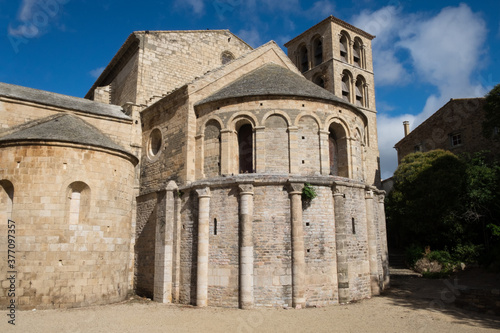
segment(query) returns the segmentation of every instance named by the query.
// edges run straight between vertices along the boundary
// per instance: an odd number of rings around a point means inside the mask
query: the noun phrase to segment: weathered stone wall
[[[206,178],[209,178],[220,175],[220,138],[221,140],[220,125],[215,121],[210,121],[206,126],[204,134],[204,174]]]
[[[184,182],[186,163],[191,162],[186,160],[186,152],[187,130],[186,126],[188,105],[186,100],[179,90],[179,95],[167,103],[160,102],[149,108],[141,113],[142,129],[142,146],[141,171],[140,182],[141,186],[140,193],[147,193],[165,188],[169,180],[173,180],[179,183]],[[161,132],[161,139],[157,154],[152,154],[150,149],[151,141],[151,133],[156,129]]]
[[[317,174],[317,175],[321,174],[321,148],[319,126],[316,119],[310,116],[302,116],[298,123],[298,133],[301,133],[298,137],[299,154],[300,168],[302,174],[311,175]]]
[[[1,169],[0,180],[8,180],[13,187],[12,219],[16,222],[16,267],[17,273],[16,298],[21,309],[64,308],[108,303],[124,300],[129,290],[129,268],[133,195],[134,166],[129,157],[107,151],[72,145],[29,145],[3,146],[0,150]],[[6,293],[8,288],[1,288],[0,303],[3,307],[9,300]],[[2,252],[0,271],[6,272],[6,252]],[[2,287],[8,281],[2,275]],[[7,222],[3,219],[2,226]]]
[[[197,196],[194,190],[187,190],[182,197],[181,206],[181,234],[180,257],[181,272],[180,273],[180,291],[179,302],[182,304],[196,304],[196,282],[197,260],[197,254],[198,248],[197,244],[198,226],[198,211]]]
[[[154,261],[155,257],[155,233],[156,221],[157,197],[155,193],[137,197],[137,218],[135,234],[135,254],[134,285],[135,291],[138,295],[146,297],[153,298],[154,277],[155,269]]]
[[[111,104],[122,106],[126,103],[140,104],[138,102],[137,94],[139,78],[138,79],[139,71],[139,66],[140,52],[138,49],[129,60],[128,58],[126,63],[110,84],[111,86],[111,96],[110,100]]]
[[[288,125],[283,117],[279,115],[272,115],[266,119],[265,124],[266,127],[265,132],[265,163],[266,167],[265,172],[276,173],[286,173],[290,172],[289,161],[289,147],[288,142],[289,142],[287,130]]]
[[[282,186],[254,186],[254,218],[253,223],[254,245],[254,294],[256,306],[292,306],[292,280],[291,251],[290,201],[288,191]]]
[[[482,125],[485,115],[483,110],[484,98],[472,98],[470,99],[454,99],[450,101],[421,124],[394,146],[398,152],[398,163],[407,155],[419,150],[424,152],[436,149],[441,149],[448,150],[456,154],[467,152],[476,152],[487,149],[497,154],[500,153],[500,143],[486,139],[482,134]],[[450,135],[460,133],[462,141],[460,145],[452,146]]]
[[[345,106],[302,100],[276,99],[247,101],[245,98],[201,107],[197,112],[199,116],[196,120],[197,128],[197,147],[203,146],[205,126],[208,122],[217,120],[221,125],[221,133],[228,132],[227,136],[222,136],[220,154],[221,174],[238,174],[238,148],[236,132],[238,122],[243,121],[251,124],[254,129],[254,170],[258,173],[268,173],[272,172],[310,175],[315,174],[330,175],[330,164],[328,134],[332,123],[338,137],[339,175],[376,184],[379,176],[378,148],[376,139],[367,139],[377,133],[368,132],[364,116]],[[199,166],[206,164],[202,150],[198,149],[196,153],[196,160]],[[197,179],[203,178],[203,174],[199,173]]]
[[[347,253],[348,253],[349,285],[352,300],[365,298],[371,295],[369,262],[368,251],[368,236],[366,220],[366,210],[364,188],[355,187],[353,188],[346,188],[345,193],[345,217],[347,221],[348,230]]]
[[[214,31],[152,31],[148,33],[141,33],[142,37],[141,54],[139,76],[139,83],[137,87],[137,104],[148,104],[151,97],[156,96],[161,96],[178,88],[190,81],[222,65],[222,52],[229,51],[236,58],[253,49],[227,30],[216,30]]]
[[[209,233],[209,259],[208,282],[208,303],[216,306],[229,307],[238,307],[239,273],[239,229],[238,206],[238,191],[236,187],[216,189],[211,190],[209,222],[210,220]]]
[[[336,245],[335,240],[335,223],[332,191],[331,187],[319,186],[313,186],[318,196],[303,208],[303,225],[306,268],[306,291],[305,296],[307,301],[306,306],[334,304],[338,302]]]

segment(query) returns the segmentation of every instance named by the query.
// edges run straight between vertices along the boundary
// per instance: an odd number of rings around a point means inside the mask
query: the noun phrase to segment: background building
[[[409,123],[405,121],[405,137],[395,144],[395,148],[398,153],[398,164],[408,154],[420,151],[424,152],[436,149],[442,149],[452,151],[454,154],[478,152],[483,150],[487,150],[496,155],[500,153],[500,144],[496,141],[485,138],[482,133],[482,126],[485,119],[485,114],[483,108],[485,102],[485,98],[468,98],[466,99],[452,99],[411,132],[409,129]]]

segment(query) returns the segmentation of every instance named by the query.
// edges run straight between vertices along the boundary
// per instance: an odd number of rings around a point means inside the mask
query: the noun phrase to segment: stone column
[[[370,279],[371,289],[372,295],[380,295],[379,278],[378,270],[377,249],[377,235],[373,207],[374,203],[373,192],[369,189],[365,191],[366,216],[368,243],[369,268],[370,270]]]
[[[266,168],[265,163],[266,157],[265,144],[266,146],[265,130],[265,126],[254,127],[255,141],[255,146],[254,150],[256,156],[254,157],[255,163],[255,173],[261,173],[265,172]]]
[[[240,307],[243,309],[247,309],[252,308],[254,304],[253,286],[253,277],[254,255],[252,223],[253,223],[253,197],[254,193],[252,184],[239,184],[240,196],[240,235],[240,285]]]
[[[329,141],[329,136],[330,132],[328,131],[321,130],[319,131],[320,143],[320,151],[321,171],[321,175],[326,175],[326,176],[330,175],[330,162]]]
[[[175,200],[175,216],[174,225],[175,229],[174,234],[174,265],[173,278],[172,289],[173,287],[172,297],[174,302],[179,302],[180,290],[180,267],[181,259],[180,261],[181,241],[181,228],[182,230],[181,221],[181,209],[182,201],[179,195],[177,193]]]
[[[345,199],[344,188],[336,185],[334,188],[334,205],[335,227],[336,242],[338,287],[339,297],[339,303],[345,303],[350,301],[349,279],[348,264],[347,223],[347,219],[345,215]]]
[[[300,168],[301,162],[300,164],[301,157],[299,152],[300,148],[299,149],[298,134],[298,127],[294,126],[288,126],[289,142],[289,172],[292,174],[296,174],[300,173]]]
[[[303,183],[289,183],[289,190],[291,206],[291,221],[292,243],[292,307],[299,308],[305,307],[305,255],[303,235],[302,204],[301,196],[304,185]]]
[[[158,193],[156,226],[155,237],[155,259],[154,288],[154,293],[153,297],[155,301],[162,303],[172,303],[172,286],[173,252],[173,237],[175,214],[175,205],[174,192],[178,188],[174,181],[170,181],[166,189]]]
[[[199,179],[204,178],[204,134],[200,134],[195,137],[196,154],[195,165],[195,175],[196,179]]]
[[[234,133],[232,130],[225,129],[221,131],[221,154],[220,158],[221,168],[221,175],[225,175],[233,173],[232,169],[232,165],[231,160],[232,162],[231,147],[231,139]]]
[[[384,193],[378,196],[378,207],[379,221],[380,245],[382,256],[381,260],[382,260],[383,275],[382,280],[383,281],[382,288],[384,289],[390,286],[390,281],[389,269],[388,254],[388,250],[387,237],[386,226],[385,205],[384,201],[385,197]]]
[[[208,292],[208,270],[209,248],[209,222],[210,200],[210,187],[206,187],[201,189],[196,190],[199,199],[198,202],[198,243],[197,266],[197,286],[196,305],[200,307],[207,306]]]

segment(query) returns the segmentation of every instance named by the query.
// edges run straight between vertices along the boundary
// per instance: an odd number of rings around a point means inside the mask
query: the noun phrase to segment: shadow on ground
[[[487,328],[500,329],[500,316],[494,315],[491,310],[486,308],[483,312],[472,311],[457,307],[454,303],[457,298],[459,298],[465,288],[477,288],[500,289],[500,274],[488,273],[478,268],[462,272],[457,274],[446,279],[428,279],[416,276],[391,274],[391,288],[387,290],[380,296],[387,298],[395,305],[405,307],[414,310],[429,310],[442,313],[448,316],[455,318],[457,323]],[[418,316],[425,316],[425,311],[417,311]]]

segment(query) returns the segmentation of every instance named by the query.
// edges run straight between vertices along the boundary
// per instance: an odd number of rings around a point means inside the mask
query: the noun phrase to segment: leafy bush
[[[425,253],[424,254],[424,249],[420,246],[414,244],[405,249],[405,258],[406,264],[410,267],[414,267],[416,262],[423,257],[424,257]]]
[[[312,187],[310,183],[305,183],[302,192],[302,200],[311,202],[315,197],[316,199],[317,195],[316,190]]]
[[[468,264],[473,263],[477,263],[481,256],[484,251],[484,246],[482,245],[467,244],[465,245],[459,244],[452,250],[452,254],[455,261],[462,262]]]

